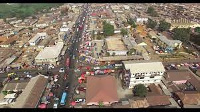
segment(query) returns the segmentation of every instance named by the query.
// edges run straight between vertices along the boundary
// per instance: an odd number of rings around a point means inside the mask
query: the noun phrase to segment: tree
[[[110,56],[110,53],[108,52],[106,52],[106,56]]]
[[[136,25],[134,20],[131,18],[129,18],[127,22],[128,22],[129,25],[131,25],[131,27],[136,28],[137,25]]]
[[[95,36],[95,31],[93,29],[92,33],[92,37],[94,40]]]
[[[196,27],[195,30],[195,32],[200,33],[200,27]]]
[[[123,35],[123,36],[128,34],[128,31],[126,29],[122,28],[121,31],[121,35]]]
[[[114,52],[113,51],[112,56],[115,56],[117,54]]]
[[[147,95],[147,89],[143,84],[139,84],[135,86],[133,90],[133,92],[135,96],[144,97]]]
[[[162,32],[163,31],[169,30],[171,26],[172,25],[164,20],[163,20],[161,21],[160,21],[158,29]]]
[[[109,23],[108,23],[104,21],[103,24],[103,32],[105,36],[110,36],[114,34],[114,26]]]
[[[101,101],[99,101],[99,107],[103,107],[103,102]]]
[[[173,38],[184,42],[188,42],[190,39],[190,29],[188,28],[177,28],[173,29]]]
[[[158,14],[152,6],[150,6],[149,8],[148,6],[147,12],[150,16],[155,17],[159,16],[158,15]]]
[[[131,55],[137,51],[133,48],[129,50],[128,55]]]
[[[153,19],[148,19],[146,26],[149,28],[154,29],[156,27],[157,23],[158,22],[151,20]]]

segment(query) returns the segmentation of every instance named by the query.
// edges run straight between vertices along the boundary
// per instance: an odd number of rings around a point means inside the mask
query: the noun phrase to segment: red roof
[[[101,101],[106,102],[114,102],[120,100],[118,99],[117,90],[116,79],[112,76],[106,75],[104,76],[88,76],[87,79],[87,83],[86,98],[86,102],[87,104],[91,102],[97,102]]]
[[[97,14],[96,13],[92,13],[91,16],[96,16]]]

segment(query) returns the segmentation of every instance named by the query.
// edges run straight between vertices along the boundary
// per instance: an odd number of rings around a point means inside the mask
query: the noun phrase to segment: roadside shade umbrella
[[[75,100],[74,102],[73,100],[71,103],[72,106],[75,106],[76,104]]]
[[[40,104],[38,107],[42,109],[47,108],[47,105],[45,104]]]
[[[80,78],[78,81],[81,85],[82,81]]]
[[[49,96],[52,97],[53,95],[52,91],[51,93],[50,91]]]

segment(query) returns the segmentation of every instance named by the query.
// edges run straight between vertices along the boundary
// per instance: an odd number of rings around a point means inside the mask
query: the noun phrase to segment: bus
[[[66,66],[69,67],[69,58],[67,58],[66,62]]]
[[[65,92],[63,92],[61,99],[60,105],[63,106],[66,104],[67,93]]]

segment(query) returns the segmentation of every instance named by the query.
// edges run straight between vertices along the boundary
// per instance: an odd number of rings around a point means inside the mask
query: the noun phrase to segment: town
[[[200,3],[182,3],[121,3],[71,3],[49,4],[37,3],[39,4],[29,4],[12,3],[8,4],[1,4],[0,11],[0,96],[0,108],[200,108],[200,56]],[[7,13],[5,8],[13,8],[13,12],[8,9]]]

